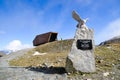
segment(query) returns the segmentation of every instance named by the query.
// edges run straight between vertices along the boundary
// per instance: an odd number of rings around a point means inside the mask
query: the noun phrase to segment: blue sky
[[[35,36],[39,34],[49,32],[49,31],[58,32],[58,40],[59,38],[68,39],[73,38],[75,33],[77,22],[73,19],[71,14],[73,10],[76,10],[79,14],[83,19],[88,18],[89,18],[88,22],[86,24],[89,28],[93,28],[95,32],[94,34],[96,44],[100,43],[102,41],[112,38],[112,37],[120,35],[120,4],[120,0],[0,0],[0,50],[5,49],[13,49],[18,47],[19,48],[31,47],[32,46],[32,42]]]

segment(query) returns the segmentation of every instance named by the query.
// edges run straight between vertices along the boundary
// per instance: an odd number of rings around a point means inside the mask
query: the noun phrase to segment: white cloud
[[[5,48],[8,50],[16,51],[19,50],[32,47],[31,45],[27,44],[22,44],[20,40],[14,40],[10,42]]]
[[[106,28],[102,28],[104,29],[97,35],[96,34],[96,39],[97,43],[101,43],[99,42],[104,41],[112,38],[116,36],[120,36],[120,18],[118,19],[117,19],[109,23],[108,24]]]

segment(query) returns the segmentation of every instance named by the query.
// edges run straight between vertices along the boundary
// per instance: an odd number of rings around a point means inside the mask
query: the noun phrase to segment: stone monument
[[[68,55],[66,62],[66,71],[69,72],[83,72],[87,73],[91,72],[95,72],[96,68],[95,70],[95,65],[94,50],[95,45],[94,42],[93,30],[88,28],[85,24],[86,22],[86,20],[82,20],[79,16],[74,10],[72,13],[73,18],[77,21],[78,21],[77,29],[75,35],[73,43],[71,49],[70,53]]]

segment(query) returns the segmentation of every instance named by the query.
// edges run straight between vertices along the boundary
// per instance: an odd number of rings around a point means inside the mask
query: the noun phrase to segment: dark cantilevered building
[[[36,46],[50,42],[56,41],[57,39],[57,37],[58,33],[54,32],[47,32],[49,33],[44,33],[36,36],[34,40],[33,41],[33,45]]]

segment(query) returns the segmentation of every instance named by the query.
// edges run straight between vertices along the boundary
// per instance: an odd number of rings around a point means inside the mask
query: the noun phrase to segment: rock
[[[48,64],[47,63],[43,63],[42,66],[44,67],[48,67]]]
[[[101,63],[103,62],[103,60],[99,60],[96,62]]]
[[[87,80],[93,80],[91,79],[84,79]]]
[[[103,72],[103,76],[105,76],[105,77],[109,75],[109,72],[105,72],[104,74]]]
[[[120,59],[117,60],[120,61]]]
[[[82,72],[95,72],[95,66],[94,51],[94,45],[93,34],[93,30],[89,29],[88,30],[80,28],[77,28],[74,41],[73,42],[72,46],[71,51],[68,56],[66,62],[66,70],[69,72],[79,71]],[[88,50],[90,49],[86,50],[84,50],[78,49],[76,45],[77,45],[77,40],[80,40],[78,39],[92,40],[92,49]]]
[[[62,62],[61,58],[60,60],[59,58],[58,62]]]
[[[67,74],[69,75],[72,74],[68,72]]]
[[[94,51],[94,46],[95,48],[94,43],[93,34],[93,30],[86,28],[88,26],[84,27],[85,22],[84,24],[83,22],[83,26],[82,24],[80,28],[79,26],[76,31],[74,39],[70,53],[68,55],[66,62],[66,71],[69,72],[74,72],[78,71],[83,72],[95,72],[96,68],[95,70],[95,66]]]
[[[3,51],[0,51],[0,57],[2,57],[6,55]]]
[[[110,49],[113,47],[110,46],[106,48]]]

